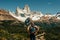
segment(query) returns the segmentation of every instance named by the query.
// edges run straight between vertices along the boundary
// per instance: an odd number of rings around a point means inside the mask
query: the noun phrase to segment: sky
[[[39,11],[43,13],[44,14],[48,13],[55,14],[58,12],[60,12],[60,0],[0,0],[0,9],[4,9],[14,11],[16,11],[16,7],[18,6],[23,9],[26,4],[28,4],[28,6],[29,6],[31,11]]]

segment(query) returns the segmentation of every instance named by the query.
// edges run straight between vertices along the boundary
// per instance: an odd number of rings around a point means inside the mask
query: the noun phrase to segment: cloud
[[[49,2],[48,1],[48,5],[51,5],[53,3]]]

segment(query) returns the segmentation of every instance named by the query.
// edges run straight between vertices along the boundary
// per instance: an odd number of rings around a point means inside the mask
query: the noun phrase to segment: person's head
[[[34,22],[32,22],[34,21],[30,22],[31,27],[34,27]]]
[[[25,21],[25,25],[27,26],[31,24],[30,23],[31,18],[28,17]]]

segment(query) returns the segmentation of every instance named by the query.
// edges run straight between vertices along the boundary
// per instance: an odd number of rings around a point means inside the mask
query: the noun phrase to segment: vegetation
[[[13,21],[0,21],[0,40],[29,40],[29,36],[26,30],[26,27],[24,23],[23,22]],[[38,33],[39,34],[40,34],[44,31],[46,34],[45,35],[45,39],[48,40],[60,40],[60,21],[55,22],[57,21],[53,21],[49,20],[49,22],[44,21],[40,22],[34,22],[35,24],[36,25],[40,27],[40,29]]]

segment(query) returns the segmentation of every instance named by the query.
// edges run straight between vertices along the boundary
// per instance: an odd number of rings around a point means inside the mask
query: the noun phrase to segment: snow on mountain
[[[56,14],[58,20],[59,18],[60,20],[60,12],[59,12]]]
[[[16,16],[14,13],[10,12],[9,11],[10,15],[11,15],[15,18],[19,20],[20,21],[24,22],[27,18],[25,17]]]
[[[48,17],[48,19],[49,19],[54,16],[56,16],[56,14],[52,15],[48,14],[47,15],[43,15],[41,12],[33,11],[30,10],[29,6],[26,5],[24,8],[25,9],[22,9],[18,7],[17,8],[15,13],[14,13],[10,11],[9,12],[11,15],[20,21],[25,22],[25,20],[29,17],[34,21],[40,20],[39,19],[43,16]],[[60,14],[58,14],[57,17],[57,19],[60,19],[60,17],[58,15],[60,15]]]
[[[20,16],[16,16],[15,14],[10,11],[9,14],[10,12],[10,16],[11,15],[17,19],[23,22],[29,17],[34,21],[40,19],[40,17],[43,15],[39,16],[41,15],[33,15],[27,16],[26,14],[23,18],[20,14]]]

